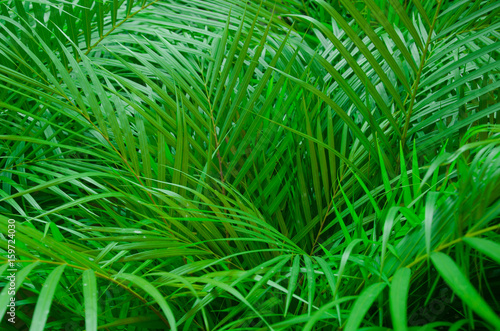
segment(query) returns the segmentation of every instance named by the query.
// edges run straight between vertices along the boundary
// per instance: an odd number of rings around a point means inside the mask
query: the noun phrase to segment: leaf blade
[[[463,303],[467,305],[478,315],[493,325],[500,325],[500,319],[472,285],[452,259],[446,254],[439,252],[435,252],[431,254],[431,259],[435,267],[441,276],[457,295],[462,299]]]

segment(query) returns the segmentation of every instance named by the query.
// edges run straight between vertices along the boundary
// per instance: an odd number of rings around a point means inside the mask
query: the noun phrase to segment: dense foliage
[[[500,327],[500,243],[500,107],[499,98],[500,2],[493,0],[342,0],[338,1],[140,0],[4,0],[0,2],[0,224],[1,275],[0,312],[2,330],[279,330],[421,330],[495,329]],[[7,321],[5,314],[10,297],[7,284],[9,219],[15,220],[16,286],[16,325]]]

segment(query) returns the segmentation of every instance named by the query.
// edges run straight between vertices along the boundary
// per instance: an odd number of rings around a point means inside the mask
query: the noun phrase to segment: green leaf
[[[60,265],[53,270],[47,277],[44,283],[41,291],[38,297],[37,301],[33,315],[33,322],[30,328],[30,331],[42,331],[45,329],[45,325],[50,312],[53,298],[61,277],[65,269],[66,265]]]
[[[364,290],[356,300],[353,306],[345,327],[345,331],[354,331],[358,330],[366,314],[373,303],[377,298],[382,291],[386,287],[386,283],[375,283],[370,286]]]
[[[314,270],[312,265],[312,261],[310,257],[306,255],[304,255],[304,259],[306,271],[308,288],[308,298],[309,302],[308,309],[308,314],[311,315],[312,308],[315,289],[316,284]]]
[[[494,242],[490,240],[480,238],[470,237],[464,237],[462,240],[466,243],[472,247],[490,258],[499,264],[500,264],[500,244]]]
[[[163,295],[150,283],[141,277],[131,274],[121,273],[115,276],[115,278],[128,280],[133,283],[139,287],[152,297],[159,305],[168,320],[170,329],[176,331],[177,329],[175,317],[170,307],[167,303]]]
[[[439,192],[430,192],[427,196],[425,207],[425,222],[424,220],[425,228],[424,226],[425,232],[426,253],[429,258],[431,251],[431,241],[432,235],[433,219],[435,211],[437,201],[439,196]]]
[[[291,270],[291,273],[288,285],[288,290],[284,315],[286,316],[288,311],[293,294],[295,291],[300,269],[300,255],[296,255],[294,258],[293,263]]]
[[[392,281],[390,292],[390,307],[391,315],[394,331],[407,330],[407,302],[410,286],[411,270],[407,268],[402,268],[397,270]]]
[[[355,299],[357,297],[353,296],[348,296],[350,297],[344,297],[330,302],[322,307],[311,316],[305,316],[307,317],[305,321],[307,321],[303,329],[303,331],[308,331],[313,330],[314,324],[318,321],[326,317],[334,317],[329,313],[327,313],[330,308],[336,305],[337,306],[344,302],[350,301]]]
[[[451,258],[446,254],[439,252],[435,252],[431,254],[431,259],[435,267],[440,275],[455,293],[461,298],[462,302],[468,306],[478,315],[490,323],[491,325],[496,326],[500,325],[500,319],[477,291]]]
[[[85,331],[93,331],[97,330],[98,312],[98,290],[94,271],[89,269],[84,271],[82,280],[83,286],[84,305],[85,311]]]

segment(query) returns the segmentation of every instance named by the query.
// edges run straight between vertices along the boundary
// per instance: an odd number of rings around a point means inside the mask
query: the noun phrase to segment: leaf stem
[[[418,88],[421,76],[425,62],[428,49],[431,41],[432,35],[443,0],[440,0],[438,4],[433,20],[432,24],[429,31],[427,40],[422,54],[419,68],[416,79],[414,83],[413,89],[410,101],[410,104],[406,112],[406,116],[405,123],[401,139],[403,150],[406,146],[406,138],[409,126],[410,119],[412,114]]]

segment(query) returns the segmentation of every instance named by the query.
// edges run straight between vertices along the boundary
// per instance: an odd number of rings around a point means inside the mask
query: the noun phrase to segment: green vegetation
[[[0,313],[2,330],[347,330],[491,330],[500,328],[500,173],[500,2],[493,0],[342,0],[338,1],[142,0],[4,0],[0,2],[0,239]],[[9,283],[9,239],[15,238],[16,324],[8,322]],[[7,235],[14,221],[16,235]]]

